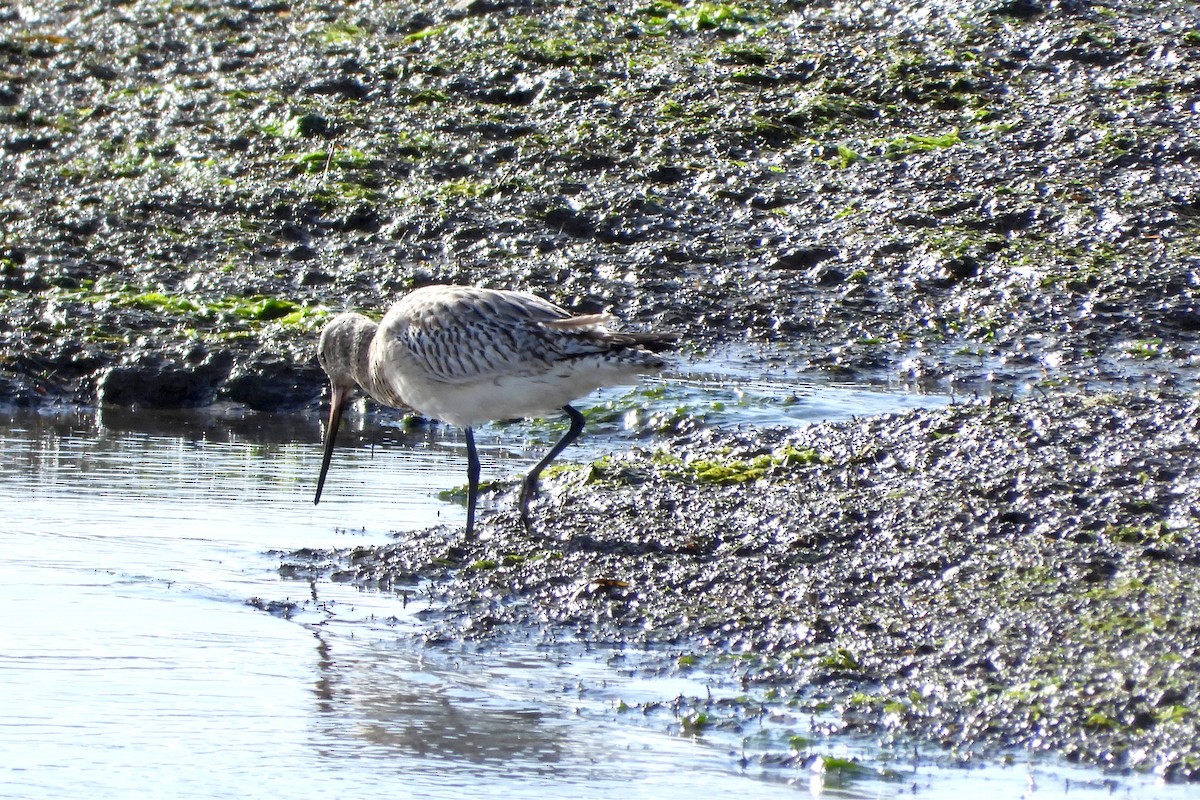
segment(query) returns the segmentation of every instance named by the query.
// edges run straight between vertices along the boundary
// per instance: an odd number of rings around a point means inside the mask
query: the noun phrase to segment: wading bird
[[[517,505],[524,525],[530,528],[529,502],[536,493],[541,472],[581,433],[585,419],[569,402],[604,386],[634,382],[638,376],[660,372],[668,363],[658,352],[671,348],[675,334],[612,331],[606,325],[614,320],[609,314],[575,315],[537,296],[522,292],[439,285],[415,289],[393,305],[378,325],[359,313],[342,313],[329,322],[319,338],[318,359],[331,382],[330,411],[324,437],[324,452],[314,502],[319,503],[345,402],[358,388],[382,405],[410,409],[423,416],[439,419],[465,430],[468,460],[468,498],[466,538],[473,537],[480,470],[473,429],[484,422],[538,416],[559,409],[571,420],[568,431],[532,469],[522,483]]]

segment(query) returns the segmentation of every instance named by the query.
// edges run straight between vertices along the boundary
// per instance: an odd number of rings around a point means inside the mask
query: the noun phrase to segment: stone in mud
[[[26,377],[0,373],[0,395],[3,399],[2,406],[13,408],[35,408],[44,404],[49,393],[45,388],[36,384]]]
[[[302,91],[307,94],[324,95],[335,95],[350,100],[360,101],[367,97],[370,92],[370,88],[357,79],[349,76],[344,76],[335,78],[313,82],[305,86]]]
[[[201,357],[192,363],[152,353],[144,353],[129,362],[107,368],[100,373],[96,388],[97,405],[135,406],[145,408],[190,408],[211,405],[216,398],[218,386],[229,374],[232,356],[225,353]]]
[[[990,11],[991,15],[1010,17],[1021,19],[1030,19],[1045,13],[1046,9],[1043,4],[1034,0],[1007,0],[993,7]]]
[[[304,137],[320,137],[327,138],[332,135],[332,127],[329,121],[325,116],[314,113],[310,113],[300,116],[296,121],[296,127],[298,134]]]
[[[309,244],[298,244],[287,252],[285,257],[292,261],[307,261],[317,258],[317,253]]]
[[[518,3],[512,0],[458,0],[448,7],[448,16],[452,18],[474,16],[496,12],[507,8],[513,5],[527,5],[527,3]]]
[[[36,292],[46,288],[48,284],[41,276],[35,263],[27,264],[27,257],[24,251],[18,248],[0,251],[0,289],[25,292]]]
[[[243,404],[255,410],[262,411],[296,410],[316,402],[325,383],[324,374],[314,362],[299,364],[292,358],[276,354],[263,352],[238,363],[231,371],[220,393],[220,398]]]
[[[336,279],[327,272],[317,269],[310,269],[301,274],[299,280],[299,285],[303,287],[324,285],[332,282]]]
[[[361,206],[350,211],[343,217],[333,221],[333,228],[342,231],[356,231],[373,233],[379,231],[386,220],[373,206]]]
[[[779,255],[771,265],[772,269],[799,270],[804,270],[812,268],[822,261],[835,257],[839,252],[833,247],[817,245],[798,248]]]

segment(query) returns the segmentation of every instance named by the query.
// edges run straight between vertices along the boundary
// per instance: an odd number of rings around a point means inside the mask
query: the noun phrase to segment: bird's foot
[[[533,498],[537,493],[537,488],[536,484],[531,484],[528,478],[522,483],[518,497],[517,506],[520,518],[527,532],[532,531],[532,520],[529,507]]]

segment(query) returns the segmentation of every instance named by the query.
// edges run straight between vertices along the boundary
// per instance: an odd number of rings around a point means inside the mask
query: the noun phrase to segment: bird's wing
[[[558,362],[610,350],[633,343],[624,341],[626,335],[610,332],[604,324],[613,318],[605,314],[573,316],[564,309],[531,294],[469,289],[427,298],[420,304],[413,303],[404,316],[404,323],[387,332],[389,336],[395,336],[432,379],[453,384],[468,383],[492,378],[541,374]]]

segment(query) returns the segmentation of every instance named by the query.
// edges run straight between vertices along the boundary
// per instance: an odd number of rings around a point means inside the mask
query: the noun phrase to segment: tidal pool
[[[821,722],[767,714],[736,731],[717,727],[697,735],[682,720],[688,711],[743,691],[712,675],[645,676],[636,669],[637,653],[567,641],[559,647],[421,642],[422,592],[372,593],[325,581],[287,581],[279,575],[278,551],[383,543],[398,532],[440,524],[462,525],[464,509],[438,499],[438,492],[463,484],[465,469],[460,432],[439,426],[406,427],[392,419],[354,416],[320,507],[310,501],[319,459],[320,422],[309,415],[256,415],[229,408],[191,412],[13,413],[0,418],[0,500],[8,515],[0,531],[0,697],[0,794],[6,797],[426,797],[652,797],[821,795],[831,797],[1040,797],[1183,796],[1187,789],[1019,757],[1014,765],[962,768],[927,750],[809,732]],[[652,437],[655,424],[694,416],[704,424],[790,424],[948,402],[944,397],[796,382],[702,369],[668,378],[634,394],[619,390],[588,400],[598,428],[566,456],[577,460]],[[552,430],[532,423],[488,428],[480,438],[485,475],[517,475],[538,456],[524,444]],[[830,758],[858,759],[865,768],[851,773],[814,771],[811,757],[771,767],[745,757],[747,750],[775,748],[806,730],[807,749]],[[289,614],[263,612],[285,602],[294,604]]]

